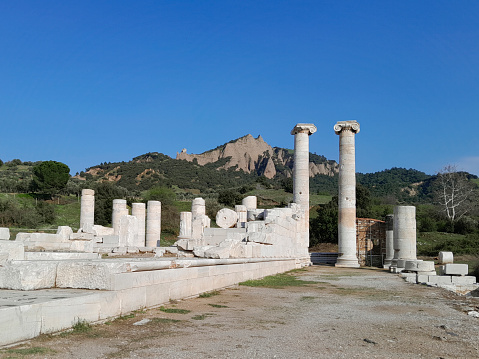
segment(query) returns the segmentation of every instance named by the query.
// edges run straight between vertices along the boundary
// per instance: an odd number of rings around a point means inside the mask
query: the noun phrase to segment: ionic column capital
[[[291,132],[291,135],[295,135],[298,133],[304,132],[310,135],[316,132],[317,130],[316,126],[314,124],[310,124],[298,123],[293,129]]]
[[[359,133],[360,129],[360,125],[357,121],[353,120],[354,121],[340,121],[334,126],[334,130],[337,135],[338,135],[343,131],[347,130],[353,132],[354,134]]]

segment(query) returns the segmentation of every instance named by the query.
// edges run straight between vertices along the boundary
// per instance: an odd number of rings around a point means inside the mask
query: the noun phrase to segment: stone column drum
[[[242,205],[245,206],[246,206],[247,210],[257,209],[257,197],[255,196],[246,196],[242,201]]]
[[[119,235],[120,224],[120,220],[122,216],[128,215],[127,201],[123,199],[114,199],[113,201],[112,222],[112,226],[114,230],[114,235]]]
[[[180,212],[180,229],[178,238],[181,239],[190,239],[192,235],[192,212]]]
[[[200,198],[195,198],[192,202],[192,216],[195,217],[201,215],[205,215],[206,211],[205,201],[204,199],[199,197]]]
[[[148,201],[147,204],[146,232],[146,247],[157,247],[161,237],[161,202],[157,201]]]
[[[394,239],[393,232],[394,218],[393,214],[390,214],[386,216],[386,254],[383,265],[384,265],[384,268],[388,268],[391,264],[394,257]]]
[[[238,228],[245,228],[245,225],[247,221],[247,207],[244,205],[235,205],[235,210],[238,216],[237,227]]]
[[[137,244],[136,246],[140,247],[144,247],[146,244],[145,240],[146,214],[146,207],[145,203],[132,203],[132,216],[136,217],[138,221],[138,229]]]
[[[397,244],[398,252],[398,259],[413,260],[417,260],[416,253],[416,206],[396,206],[394,209],[394,240]]]
[[[361,130],[358,122],[354,121],[340,121],[334,127],[334,131],[339,137],[339,190],[338,213],[338,248],[339,256],[335,266],[340,267],[360,267],[357,256],[356,233],[356,188],[355,165],[355,134]]]
[[[94,190],[90,189],[83,189],[81,197],[81,208],[80,223],[80,227],[82,231],[88,233],[92,233],[92,229],[94,224],[94,207],[95,201],[94,194]]]

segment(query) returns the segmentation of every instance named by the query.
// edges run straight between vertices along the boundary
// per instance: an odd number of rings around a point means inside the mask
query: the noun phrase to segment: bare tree
[[[459,220],[471,210],[473,203],[471,200],[472,194],[474,193],[475,187],[473,183],[467,178],[467,174],[464,172],[458,172],[455,165],[447,165],[437,174],[436,187],[434,192],[436,201],[441,208],[442,211],[453,226],[455,222]]]

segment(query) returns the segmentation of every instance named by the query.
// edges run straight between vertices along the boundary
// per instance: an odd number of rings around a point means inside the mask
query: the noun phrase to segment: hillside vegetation
[[[96,191],[95,222],[104,225],[110,225],[112,200],[116,198],[126,198],[129,203],[154,199],[161,200],[164,206],[163,215],[163,230],[166,236],[173,237],[177,235],[180,211],[190,210],[191,200],[196,197],[206,198],[208,215],[214,219],[216,211],[225,206],[234,207],[247,195],[256,195],[261,208],[284,206],[291,202],[293,186],[292,173],[294,151],[270,146],[261,137],[255,138],[248,135],[198,155],[187,154],[185,150],[179,153],[176,160],[159,152],[151,152],[138,156],[127,162],[105,162],[88,168],[69,179],[65,186],[46,193],[41,193],[41,184],[35,174],[34,168],[40,168],[41,162],[23,162],[17,159],[4,163],[0,160],[0,206],[0,226],[29,229],[47,229],[62,225],[68,225],[76,229],[79,225],[79,197],[83,188],[92,188]],[[468,208],[459,216],[451,218],[441,206],[438,192],[443,178],[440,173],[432,176],[414,169],[392,168],[373,173],[357,173],[357,216],[384,220],[386,215],[392,212],[394,205],[415,205],[417,209],[417,228],[422,233],[427,233],[427,245],[417,247],[424,253],[429,253],[448,246],[444,238],[449,238],[456,243],[461,243],[470,253],[475,243],[479,243],[479,221],[478,196],[479,180],[476,176],[461,172],[455,173],[470,192],[467,200]],[[310,154],[310,192],[311,244],[337,241],[337,212],[338,164],[318,154]],[[461,241],[454,237],[434,237],[434,233],[452,233],[464,237]]]

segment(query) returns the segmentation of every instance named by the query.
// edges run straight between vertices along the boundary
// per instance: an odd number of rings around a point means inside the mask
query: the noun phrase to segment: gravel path
[[[194,298],[166,305],[167,308],[189,310],[189,313],[166,313],[157,308],[137,312],[132,316],[97,326],[83,333],[66,333],[55,336],[42,336],[14,349],[38,348],[39,354],[24,356],[30,358],[326,358],[479,358],[479,319],[468,316],[466,312],[479,308],[479,299],[456,296],[441,289],[409,284],[397,276],[378,269],[340,269],[332,267],[315,266],[293,274],[308,283],[304,286],[273,288],[239,286],[220,291],[218,295],[205,298]],[[1,350],[0,357],[14,357],[23,353]],[[133,325],[141,321],[147,323],[143,325]]]

